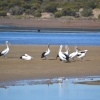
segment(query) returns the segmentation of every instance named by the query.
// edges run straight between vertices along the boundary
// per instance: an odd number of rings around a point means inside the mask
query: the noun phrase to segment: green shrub
[[[65,15],[71,16],[75,16],[76,15],[76,11],[73,9],[67,8],[63,8],[62,13],[63,16],[67,16]]]
[[[39,12],[35,12],[34,15],[34,17],[41,17],[41,13]]]
[[[46,5],[45,10],[45,11],[54,13],[56,10],[56,6],[51,3],[51,4]]]
[[[0,16],[7,16],[6,12],[4,11],[0,11]]]
[[[13,15],[19,15],[23,14],[24,10],[24,8],[17,6],[16,6],[12,8],[8,11]]]
[[[62,13],[60,12],[55,12],[54,15],[57,19],[58,18],[62,16]]]
[[[82,14],[82,16],[87,17],[91,16],[92,14],[92,9],[90,8],[88,9],[83,9]]]
[[[26,9],[25,12],[28,16],[30,13],[30,9]]]
[[[100,20],[100,15],[99,13],[98,19]]]
[[[24,4],[23,7],[26,9],[30,9],[31,7],[32,6],[28,4]]]

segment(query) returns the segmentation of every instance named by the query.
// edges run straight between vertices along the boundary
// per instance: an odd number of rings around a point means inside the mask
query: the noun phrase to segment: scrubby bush
[[[34,17],[41,17],[41,13],[39,12],[35,12],[34,15]]]
[[[97,6],[96,5],[94,0],[92,0],[87,3],[88,7],[93,9]]]
[[[47,4],[45,8],[46,13],[47,12],[51,12],[54,13],[56,10],[56,6],[51,3],[52,4]]]
[[[25,12],[25,14],[29,15],[30,13],[30,9],[26,9]]]
[[[62,16],[62,13],[60,12],[55,12],[54,15],[57,19],[58,18]]]
[[[88,9],[83,9],[82,14],[84,17],[87,17],[92,15],[92,9],[90,8]]]
[[[100,20],[100,15],[99,13],[98,19]]]
[[[71,16],[75,16],[76,15],[76,11],[73,9],[67,8],[63,8],[62,13],[63,16],[68,16],[66,15]]]
[[[32,7],[31,9],[36,10],[40,8],[40,4],[38,3],[34,3],[33,2]]]
[[[0,11],[0,16],[7,16],[6,12],[4,11]]]
[[[31,7],[31,5],[27,4],[23,4],[23,7],[26,9],[30,9]]]
[[[13,15],[19,15],[23,14],[24,10],[24,8],[17,6],[16,6],[12,8],[8,11]]]

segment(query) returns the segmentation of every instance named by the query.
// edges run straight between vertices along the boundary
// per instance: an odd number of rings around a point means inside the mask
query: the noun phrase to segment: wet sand
[[[84,56],[84,61],[81,61],[76,57],[74,62],[70,61],[69,63],[64,63],[59,60],[59,57],[56,61],[56,57],[59,47],[60,46],[50,46],[51,52],[49,56],[48,55],[48,60],[42,59],[41,58],[42,51],[43,52],[47,50],[47,46],[43,46],[25,45],[13,45],[11,46],[10,47],[10,51],[7,55],[7,58],[4,58],[2,55],[0,58],[0,82],[4,82],[18,80],[38,79],[47,78],[64,77],[74,77],[91,76],[99,76],[100,74],[100,47],[94,46],[81,46],[77,47],[80,48],[82,50],[87,49],[88,51],[85,57]],[[24,54],[26,53],[32,56],[33,58],[32,60],[28,61],[27,61],[20,59],[20,56]],[[1,51],[6,48],[5,45],[0,45],[0,51]],[[70,46],[69,45],[70,51],[71,49],[70,53],[74,51],[74,47]],[[63,50],[64,51],[65,51],[64,47]]]
[[[91,31],[98,31],[96,30],[100,31],[100,21],[98,20],[93,21],[95,20],[76,20],[72,19],[74,20],[64,19],[40,19],[42,18],[38,19],[14,19],[4,18],[0,18],[0,23],[1,27],[3,25],[9,25],[18,27],[16,28],[17,30],[20,26],[21,28],[24,27],[24,29],[30,29],[28,28],[33,29],[38,29],[45,30],[49,29],[53,30],[57,29],[55,30],[65,30],[76,31],[80,30],[78,31],[86,31],[84,30],[88,31],[86,30]]]

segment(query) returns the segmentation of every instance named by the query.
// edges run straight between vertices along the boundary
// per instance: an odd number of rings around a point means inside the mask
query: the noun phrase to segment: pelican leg
[[[5,56],[4,54],[4,58],[8,58]]]
[[[45,60],[48,60],[47,56],[45,56]]]
[[[81,60],[82,61],[84,61],[82,57]]]
[[[56,59],[56,61],[59,56],[57,53]]]
[[[74,58],[72,58],[72,61],[74,61]]]

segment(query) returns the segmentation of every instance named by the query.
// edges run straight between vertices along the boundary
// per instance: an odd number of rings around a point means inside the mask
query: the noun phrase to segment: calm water
[[[46,84],[29,85],[24,83],[24,85],[20,86],[22,85],[16,86],[9,86],[9,87],[5,89],[6,88],[0,88],[0,100],[100,100],[100,86],[98,85],[92,85],[78,84],[74,84],[73,81],[76,81],[76,79],[70,79],[68,80],[63,80],[63,83],[56,83],[48,85]],[[95,79],[91,78],[94,80],[100,80],[100,78],[93,78]],[[84,80],[82,79],[77,79],[77,80],[82,81]],[[89,80],[91,81],[91,79],[86,79]],[[23,82],[20,83],[23,84]],[[36,83],[36,80],[35,81]]]
[[[25,44],[34,45],[32,44],[37,45],[47,45],[49,43],[52,45],[62,45],[60,44],[65,45],[65,44],[69,45],[75,45],[90,46],[100,46],[100,32],[85,32],[87,31],[83,32],[84,31],[80,32],[67,32],[69,31],[63,32],[61,32],[57,31],[59,32],[53,31],[55,32],[51,31],[42,31],[38,33],[37,31],[23,31],[17,32],[13,31],[15,32],[0,32],[0,44],[4,44],[7,39],[11,44],[17,44],[21,45],[23,44],[27,45]]]

